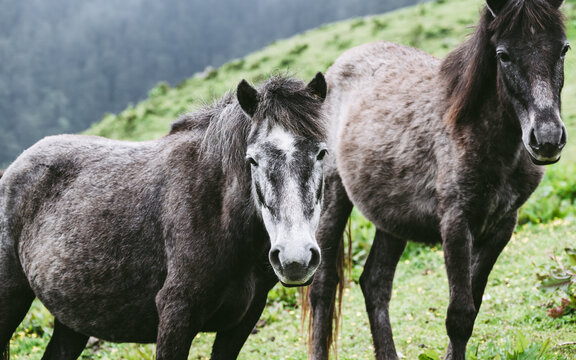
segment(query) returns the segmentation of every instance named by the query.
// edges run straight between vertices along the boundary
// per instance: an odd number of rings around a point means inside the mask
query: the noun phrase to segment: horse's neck
[[[521,154],[523,150],[523,146],[520,127],[517,120],[511,117],[504,109],[495,96],[489,96],[478,108],[478,113],[469,115],[465,122],[455,125],[452,131],[454,140],[459,148],[463,149],[467,161],[474,161],[479,163],[479,168],[483,167],[482,163],[489,163],[491,167],[495,167],[499,164],[504,167],[514,167],[521,158]]]
[[[240,174],[232,173],[227,175],[226,188],[224,191],[224,196],[222,210],[222,225],[230,237],[239,237],[235,240],[243,243],[248,242],[250,246],[261,246],[262,238],[261,228],[263,228],[262,219],[258,216],[256,207],[252,198],[250,177],[246,174]]]

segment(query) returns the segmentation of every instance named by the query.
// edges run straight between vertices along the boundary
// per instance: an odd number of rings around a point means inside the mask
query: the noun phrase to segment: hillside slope
[[[264,49],[240,59],[233,60],[216,69],[208,69],[184,81],[173,89],[163,83],[150,90],[148,99],[127,109],[116,115],[108,115],[99,123],[92,126],[86,133],[119,139],[134,140],[145,140],[157,138],[167,133],[171,122],[183,113],[187,112],[235,87],[242,78],[257,82],[277,72],[285,72],[308,80],[318,71],[325,71],[343,51],[359,44],[381,40],[392,41],[420,48],[440,58],[458,46],[472,30],[483,4],[484,0],[436,0],[427,3],[378,16],[364,17],[326,25],[282,41],[274,43]],[[576,132],[576,75],[576,51],[571,51],[566,58],[565,71],[566,78],[563,93],[563,118],[568,130],[568,144],[562,159],[558,164],[547,167],[547,174],[542,184],[520,213],[520,223],[548,221],[557,217],[576,216],[575,203],[576,195],[576,142],[572,138]],[[567,0],[563,6],[567,19],[566,26],[569,40],[576,45],[576,0]]]
[[[170,123],[181,114],[234,88],[239,81],[244,78],[256,82],[275,72],[287,72],[305,79],[310,78],[318,71],[325,71],[342,52],[349,48],[363,43],[380,40],[392,41],[417,47],[442,58],[464,40],[477,20],[479,11],[484,2],[480,0],[437,0],[428,3],[378,16],[359,18],[323,26],[288,39],[274,43],[262,50],[240,59],[231,61],[216,69],[209,69],[186,80],[173,89],[162,83],[149,92],[149,99],[127,109],[118,115],[109,115],[89,129],[87,133],[120,139],[143,140],[159,137],[168,131]],[[576,98],[576,64],[574,52],[570,52],[566,62],[566,85],[563,93],[564,119],[570,132],[576,132],[576,102],[568,100]],[[567,0],[564,9],[568,17],[567,28],[572,43],[576,45],[576,0]],[[571,142],[569,150],[576,150],[576,142]]]

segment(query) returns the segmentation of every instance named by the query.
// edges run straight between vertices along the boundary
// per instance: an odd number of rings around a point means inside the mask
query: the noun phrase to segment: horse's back
[[[152,158],[155,148],[148,143],[135,143],[115,141],[99,137],[76,135],[58,135],[44,138],[22,153],[6,170],[0,185],[0,206],[10,218],[20,218],[24,221],[29,222],[38,215],[37,211],[43,206],[78,196],[78,201],[72,201],[74,205],[91,197],[106,196],[117,192],[131,183],[139,183],[145,178],[141,174]]]
[[[379,227],[400,235],[423,241],[438,241],[437,203],[435,196],[438,152],[451,151],[445,144],[446,132],[442,119],[443,95],[439,74],[440,61],[422,51],[397,44],[380,42],[363,45],[352,49],[342,55],[327,72],[330,93],[327,99],[328,115],[332,122],[332,145],[336,150],[338,170],[350,198],[366,217]]]
[[[328,89],[332,94],[350,91],[361,91],[366,93],[374,89],[383,91],[385,95],[401,90],[405,91],[412,89],[415,84],[419,89],[428,81],[437,77],[441,61],[433,56],[418,49],[398,44],[386,42],[374,42],[361,45],[350,49],[343,53],[326,72],[326,78],[329,85]],[[390,89],[382,86],[393,85]]]

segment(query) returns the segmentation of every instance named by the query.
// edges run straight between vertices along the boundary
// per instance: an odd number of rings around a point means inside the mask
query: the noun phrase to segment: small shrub
[[[359,19],[355,20],[350,24],[350,28],[351,30],[365,25],[366,23],[365,19],[361,18]]]
[[[547,315],[553,318],[557,318],[568,315],[574,315],[576,311],[576,249],[570,248],[564,249],[564,256],[550,256],[552,263],[546,264],[539,267],[536,275],[539,282],[539,288],[543,291],[550,292],[553,297],[546,311]]]
[[[421,47],[422,41],[424,37],[424,28],[421,23],[420,25],[419,23],[413,27],[410,31],[409,35],[408,44],[413,47]]]
[[[245,64],[245,59],[238,59],[229,62],[224,65],[223,66],[223,70],[228,71],[238,71],[243,69]]]
[[[372,21],[372,34],[375,35],[380,32],[388,28],[389,23],[385,20],[380,20],[377,18],[373,18]]]
[[[289,52],[290,55],[299,55],[305,51],[307,48],[308,50],[309,45],[305,43],[306,44],[299,44],[292,48]]]
[[[289,68],[295,61],[293,58],[289,57],[285,57],[280,61],[279,66],[281,68]]]
[[[349,39],[347,40],[343,40],[338,43],[337,48],[340,50],[345,50],[351,47],[353,43],[353,41]]]
[[[168,83],[164,82],[160,82],[157,86],[150,90],[148,94],[149,97],[152,98],[164,95],[170,90],[170,87]]]
[[[424,37],[427,39],[442,39],[448,37],[452,31],[452,29],[444,27],[438,27],[440,28],[435,28],[424,32]]]

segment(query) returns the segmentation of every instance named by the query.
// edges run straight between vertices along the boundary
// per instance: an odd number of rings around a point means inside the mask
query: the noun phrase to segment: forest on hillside
[[[117,112],[146,97],[148,90],[161,80],[173,85],[209,66],[218,66],[230,59],[242,56],[273,41],[325,23],[356,16],[379,13],[420,2],[419,0],[242,0],[218,0],[212,1],[190,0],[126,0],[122,1],[110,0],[0,0],[0,166],[5,167],[24,149],[42,137],[51,134],[81,131],[102,118],[103,114]]]

